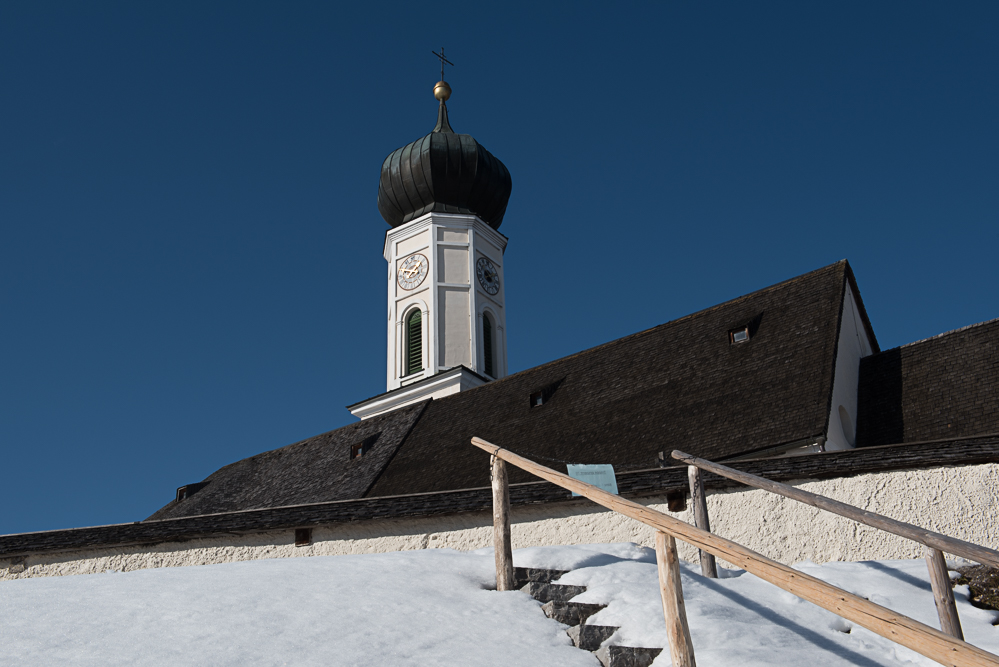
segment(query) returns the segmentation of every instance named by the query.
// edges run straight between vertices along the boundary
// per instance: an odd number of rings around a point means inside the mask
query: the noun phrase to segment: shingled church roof
[[[656,467],[659,452],[681,449],[715,461],[779,445],[815,439],[827,433],[840,314],[847,281],[854,281],[848,264],[844,261],[636,334],[431,403],[399,451],[369,493],[369,497],[487,486],[489,469],[483,453],[467,444],[474,434],[543,463],[612,463],[616,470]],[[732,344],[729,332],[749,325],[750,341]],[[529,397],[539,391],[551,394],[542,406],[532,407]],[[529,481],[527,473],[512,471],[511,482]]]
[[[200,483],[191,485],[197,490],[182,500],[171,502],[146,520],[163,519],[349,499],[363,497],[409,432],[424,408],[424,402],[363,421],[278,449],[256,455],[221,468]],[[351,451],[354,446],[366,447],[365,455],[352,458]]]
[[[860,296],[846,260],[662,325],[457,394],[402,409],[234,463],[212,474],[194,496],[168,504],[150,518],[156,519],[354,498],[409,494],[489,486],[487,455],[468,444],[474,434],[545,463],[613,463],[619,471],[657,466],[659,452],[676,448],[716,460],[819,437],[827,431],[840,317],[847,283]],[[351,460],[350,446],[379,433],[367,454]],[[749,341],[732,344],[730,331],[749,326]],[[860,310],[871,341],[875,340],[861,302]],[[515,470],[510,481],[527,481],[527,477]],[[531,396],[541,393],[544,404],[535,406]]]

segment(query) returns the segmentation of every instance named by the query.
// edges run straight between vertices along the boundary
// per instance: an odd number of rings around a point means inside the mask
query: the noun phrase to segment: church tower
[[[364,419],[428,398],[439,398],[507,375],[504,260],[507,238],[498,231],[506,210],[512,184],[508,169],[470,135],[455,133],[450,126],[446,104],[452,90],[442,79],[433,90],[439,104],[437,124],[428,135],[392,152],[382,163],[377,202],[378,210],[391,228],[385,235],[383,254],[388,264],[387,343],[387,393],[348,407],[354,414]]]

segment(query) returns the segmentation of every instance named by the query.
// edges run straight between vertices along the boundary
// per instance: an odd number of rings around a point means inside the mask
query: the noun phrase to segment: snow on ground
[[[573,648],[560,625],[544,617],[537,602],[520,592],[500,593],[488,590],[494,580],[492,550],[465,553],[443,549],[380,554],[263,560],[229,564],[0,582],[0,665],[395,665],[504,665],[599,666],[593,655]],[[682,580],[692,638],[700,667],[794,664],[833,665],[934,665],[930,661],[740,571],[726,570],[722,579],[704,580],[696,567],[684,565]],[[589,587],[576,601],[609,604],[588,622],[622,626],[610,643],[654,647],[667,645],[653,551],[631,544],[522,549],[514,553],[517,566],[573,569],[560,582]],[[939,628],[923,560],[798,565],[799,569]],[[966,638],[978,646],[999,654],[999,614],[970,606],[966,586],[955,589]],[[667,651],[654,664],[670,665]]]
[[[681,563],[683,589],[691,636],[699,667],[798,665],[857,665],[864,667],[891,665],[938,665],[932,661],[740,570],[720,570],[720,580],[701,578],[699,566]],[[588,619],[588,623],[621,627],[609,643],[653,647],[667,647],[654,550],[632,545],[631,555],[620,545],[592,545],[588,560],[579,547],[563,556],[548,549],[526,549],[516,552],[516,564],[543,567],[571,561],[578,568],[560,578],[561,583],[587,586],[587,591],[573,601],[605,603],[609,607]],[[801,563],[795,568],[937,629],[939,625],[924,559],[823,564]],[[954,589],[966,641],[999,654],[999,629],[991,624],[999,619],[999,613],[975,608],[968,601],[969,589],[964,585]],[[657,667],[671,664],[666,651],[653,663]]]
[[[368,555],[274,559],[225,564],[0,582],[0,665],[351,665],[384,667],[388,665],[593,665],[593,657],[574,648],[560,625],[544,617],[536,602],[523,593],[503,594],[483,589],[495,583],[492,558],[443,549]]]

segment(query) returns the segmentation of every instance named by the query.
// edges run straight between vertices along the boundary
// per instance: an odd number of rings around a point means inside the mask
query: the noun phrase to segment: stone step
[[[549,583],[567,573],[567,570],[542,569],[538,568],[528,568],[514,567],[514,588],[521,588],[531,582],[536,582]]]
[[[584,624],[586,619],[606,607],[606,605],[592,604],[572,602],[565,602],[552,600],[542,605],[542,611],[550,618],[566,625],[573,626]]]
[[[521,589],[542,603],[553,601],[567,602],[572,598],[585,592],[587,587],[579,586],[565,585],[531,581]]]
[[[595,655],[604,667],[649,667],[663,649],[659,648],[652,648],[617,646],[607,646],[596,651]]]
[[[568,629],[567,633],[576,647],[588,651],[595,651],[599,649],[602,643],[614,634],[620,628],[612,626],[606,626],[582,624]]]

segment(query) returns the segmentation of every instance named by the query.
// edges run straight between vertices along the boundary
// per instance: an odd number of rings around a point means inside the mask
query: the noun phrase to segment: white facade
[[[486,378],[497,379],[507,374],[506,329],[504,301],[505,289],[503,259],[507,238],[474,215],[430,213],[386,232],[384,256],[388,264],[387,363],[387,391],[423,381],[441,371],[463,366]],[[407,373],[406,340],[406,322],[415,309],[422,312],[422,371]],[[498,283],[496,293],[491,295],[476,276],[476,268],[480,261],[493,272]],[[489,318],[492,325],[492,373],[488,373],[483,344],[483,317]],[[422,276],[412,272],[416,266],[421,266]],[[430,265],[422,269],[424,260]]]
[[[848,282],[845,289],[834,375],[831,407],[825,446],[825,451],[834,451],[854,448],[856,444],[856,425],[860,359],[869,356],[874,352],[859,311],[853,290]]]

